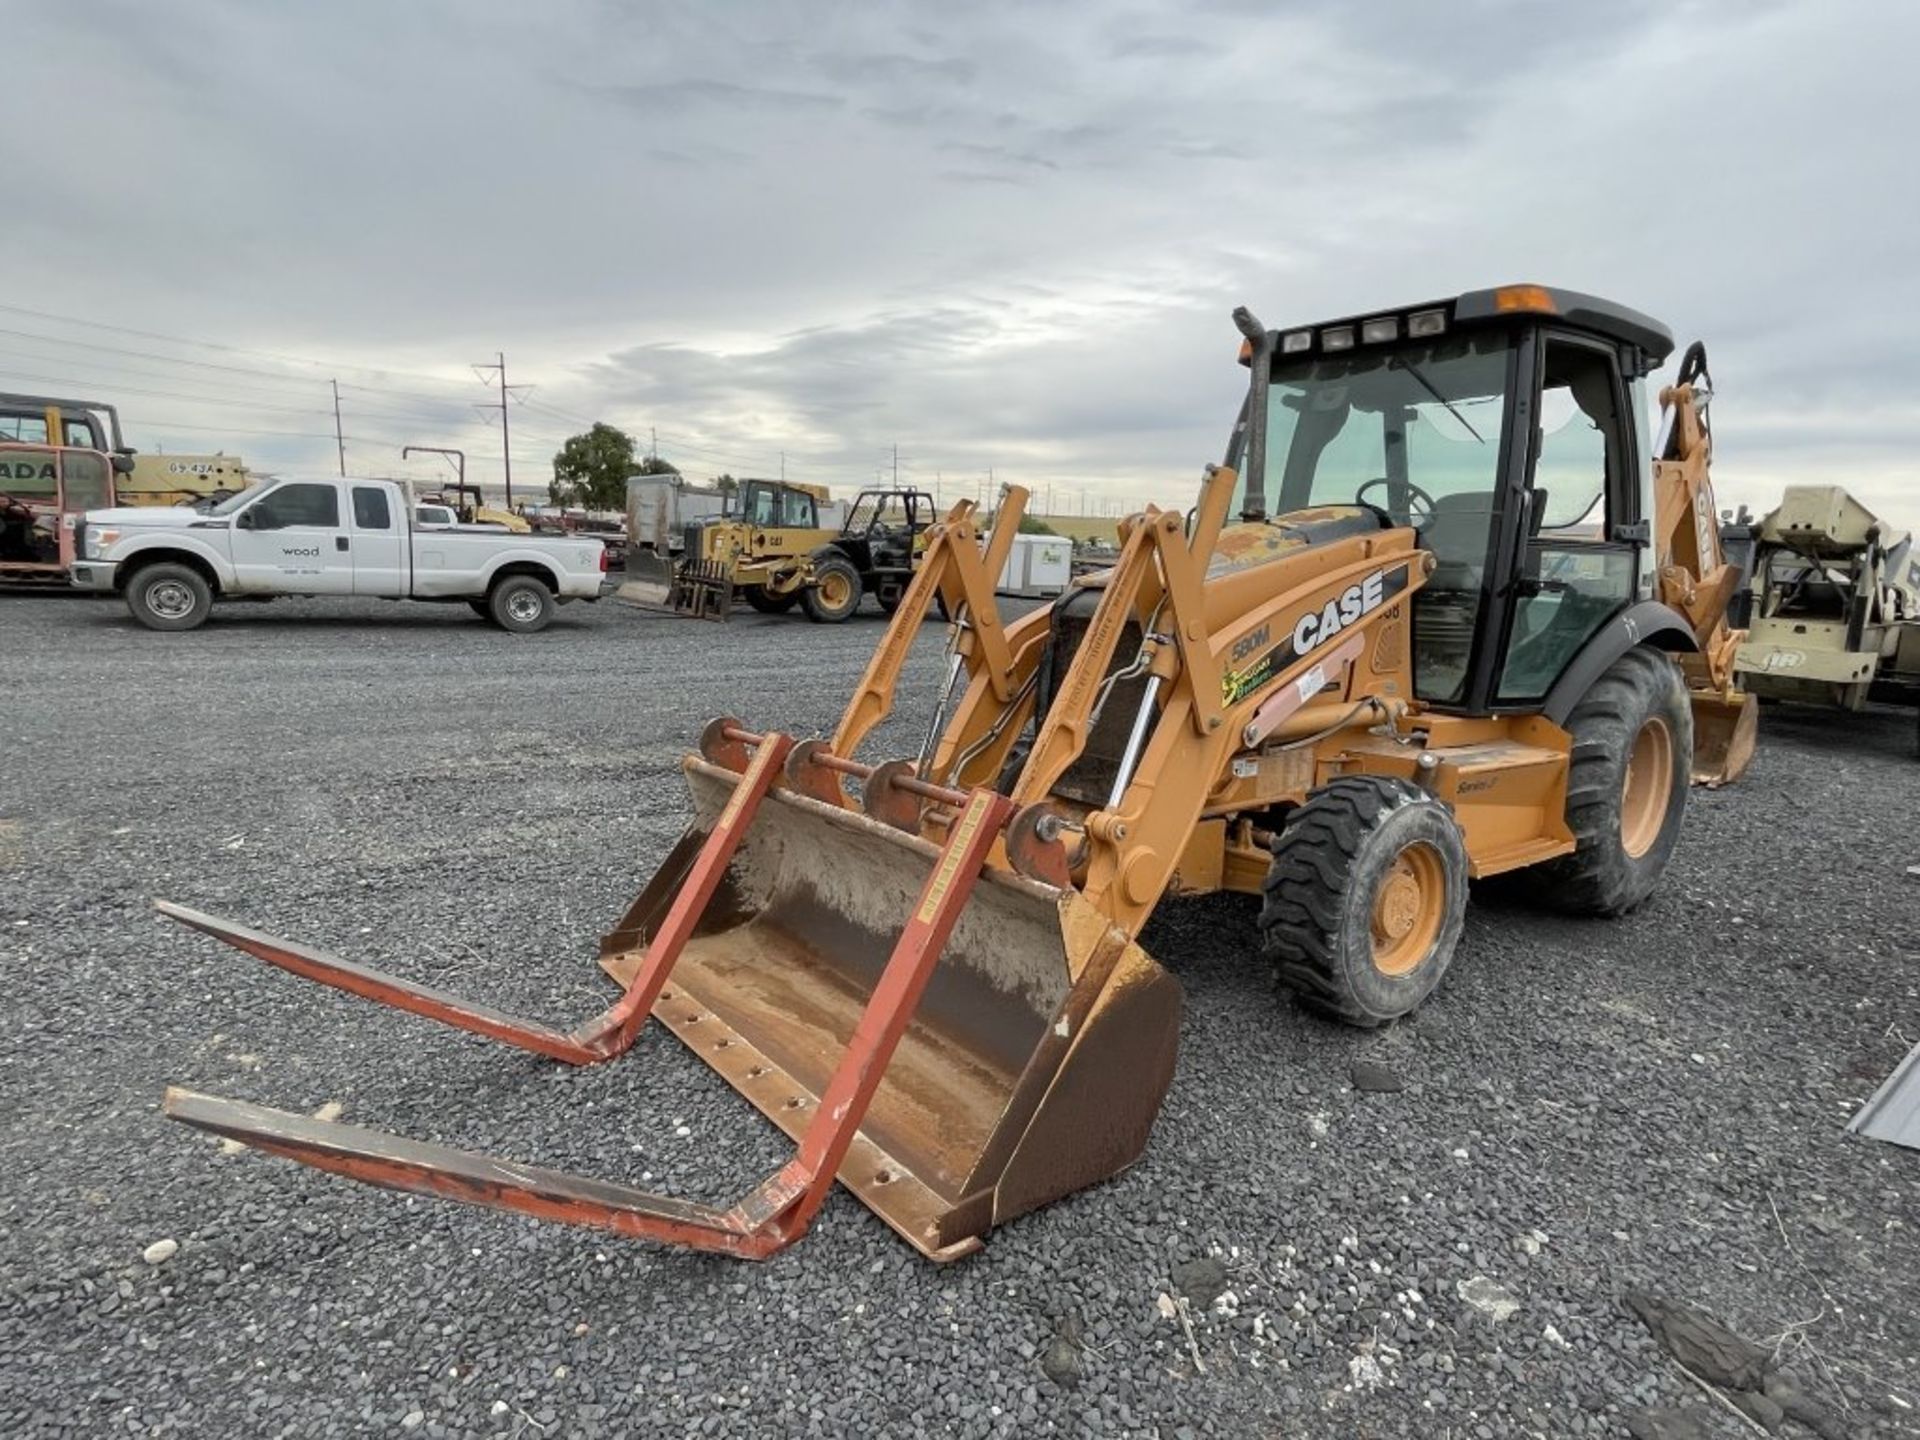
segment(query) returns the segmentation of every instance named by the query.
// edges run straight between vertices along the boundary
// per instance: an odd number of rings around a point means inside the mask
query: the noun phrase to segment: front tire
[[[1561,908],[1579,914],[1618,915],[1642,903],[1657,884],[1677,843],[1690,787],[1693,751],[1693,717],[1680,673],[1667,655],[1638,647],[1617,659],[1573,710],[1566,725],[1574,741],[1569,767],[1566,818],[1576,840],[1576,851],[1539,867],[1546,898]]]
[[[858,572],[850,561],[840,556],[830,556],[815,564],[813,580],[802,595],[802,604],[809,619],[818,623],[839,623],[853,617],[862,597],[862,583]]]
[[[488,595],[489,613],[496,624],[512,633],[529,634],[545,629],[553,617],[555,605],[552,593],[542,581],[527,575],[511,575],[495,583]]]
[[[188,565],[159,561],[141,568],[126,588],[126,602],[133,618],[148,628],[163,631],[188,631],[203,625],[211,612],[212,589],[205,577]]]
[[[1377,1027],[1413,1011],[1439,983],[1457,947],[1466,908],[1468,861],[1461,829],[1447,805],[1408,781],[1377,776],[1337,777],[1291,813],[1275,842],[1259,922],[1264,947],[1282,981],[1311,1009],[1356,1026]]]

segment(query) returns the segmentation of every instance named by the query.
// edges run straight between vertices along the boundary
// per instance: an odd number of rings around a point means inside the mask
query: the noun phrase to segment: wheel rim
[[[509,616],[516,621],[526,623],[537,619],[541,613],[542,605],[539,597],[527,590],[519,590],[509,596],[506,608]]]
[[[1442,927],[1446,909],[1446,864],[1436,848],[1425,842],[1414,842],[1398,852],[1375,890],[1371,927],[1373,965],[1383,974],[1400,977],[1414,970],[1429,955]]]
[[[1651,849],[1663,828],[1673,786],[1673,740],[1670,728],[1662,717],[1650,717],[1637,732],[1628,759],[1623,784],[1621,840],[1627,856],[1638,859]]]
[[[192,613],[195,607],[195,597],[191,589],[182,582],[169,579],[160,581],[149,587],[146,596],[146,604],[151,613],[162,619],[173,620],[184,618]]]
[[[829,572],[819,582],[819,593],[824,604],[830,609],[837,610],[845,606],[851,593],[851,586],[846,576],[838,572]]]

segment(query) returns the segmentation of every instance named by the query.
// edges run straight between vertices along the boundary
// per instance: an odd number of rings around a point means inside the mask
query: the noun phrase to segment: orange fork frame
[[[725,1209],[180,1089],[167,1091],[165,1113],[176,1120],[303,1163],[361,1181],[743,1258],[764,1258],[801,1238],[824,1201],[895,1050],[1012,807],[1004,797],[982,790],[956,797],[963,806],[792,1159]],[[726,739],[755,748],[754,761],[697,858],[670,913],[620,1003],[571,1035],[519,1020],[172,906],[167,912],[295,973],[571,1063],[594,1063],[628,1049],[666,983],[688,932],[736,847],[740,833],[790,745],[787,737],[729,730]]]

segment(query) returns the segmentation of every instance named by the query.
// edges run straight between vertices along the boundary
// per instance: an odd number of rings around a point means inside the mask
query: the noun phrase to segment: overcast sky
[[[400,443],[465,445],[476,478],[497,480],[501,450],[470,363],[505,351],[513,380],[536,387],[513,410],[517,480],[540,479],[558,441],[596,417],[627,427],[692,474],[778,472],[842,487],[871,481],[898,444],[903,478],[955,487],[992,471],[1067,500],[1185,502],[1203,461],[1218,458],[1242,381],[1228,311],[1244,302],[1275,327],[1522,279],[1608,294],[1707,341],[1714,366],[1720,499],[1764,507],[1788,480],[1840,482],[1912,525],[1920,426],[1915,157],[1920,8],[1908,2],[1505,4],[1490,0],[1088,5],[460,3],[8,0],[0,129],[8,138],[0,264],[0,385],[117,397],[141,448],[236,451],[269,468],[333,467],[331,378],[339,378],[351,470],[401,474]]]

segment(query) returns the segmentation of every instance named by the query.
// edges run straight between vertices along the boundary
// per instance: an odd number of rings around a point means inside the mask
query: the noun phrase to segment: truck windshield
[[[265,480],[249,485],[209,508],[208,514],[219,516],[231,514],[249,503],[267,489],[280,482],[276,480]]]

